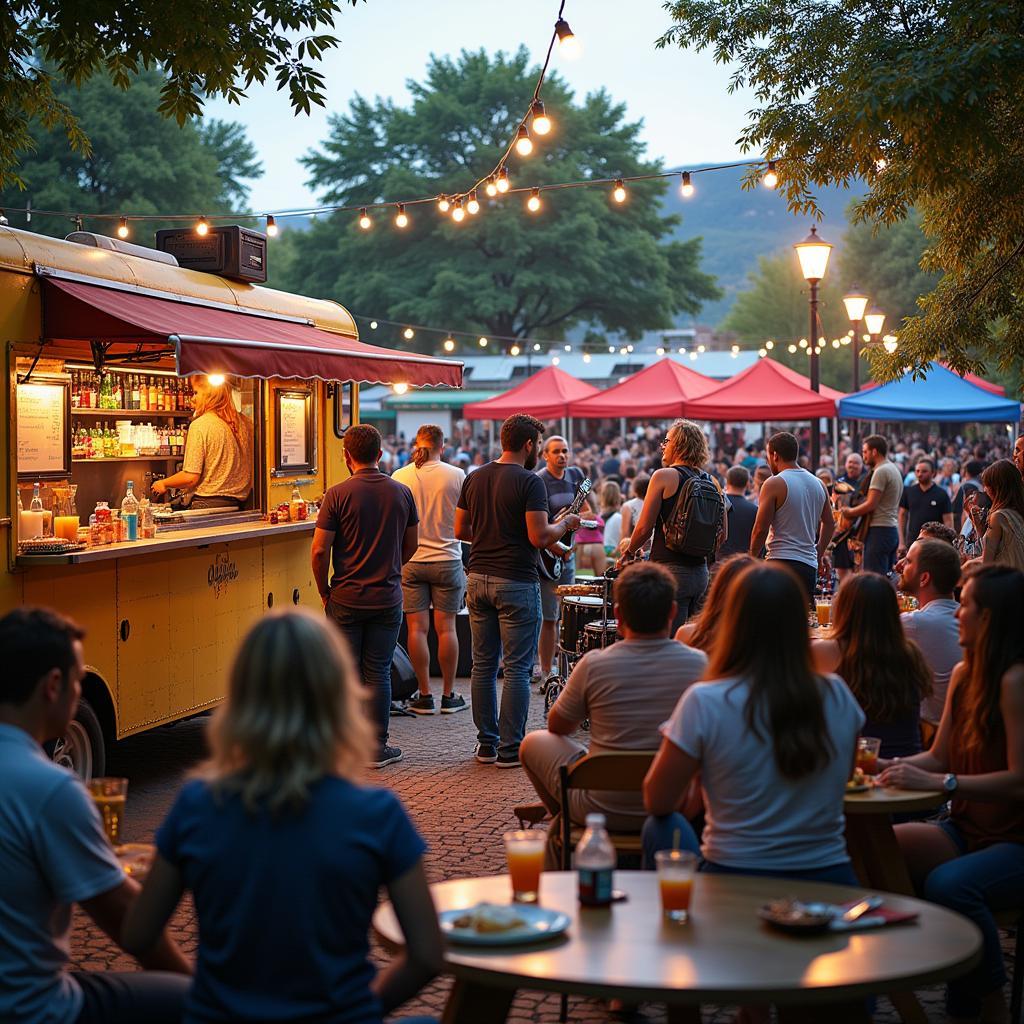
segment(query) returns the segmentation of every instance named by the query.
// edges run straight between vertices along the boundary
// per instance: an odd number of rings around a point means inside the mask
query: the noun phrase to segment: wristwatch
[[[958,789],[958,776],[954,773],[948,773],[944,776],[943,783],[943,788],[946,793],[951,795]]]

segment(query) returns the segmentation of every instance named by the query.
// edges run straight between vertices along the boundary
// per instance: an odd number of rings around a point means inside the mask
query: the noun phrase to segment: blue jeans
[[[148,1024],[177,1024],[182,1018],[185,999],[192,979],[185,975],[163,972],[109,972],[77,971],[71,973],[83,992],[83,1004],[75,1024],[137,1024],[144,1021]]]
[[[672,634],[692,616],[698,610],[709,583],[709,570],[705,561],[697,565],[689,566],[670,563],[660,563],[672,573],[676,581],[676,599],[678,606],[676,617],[672,625]]]
[[[862,570],[887,575],[893,571],[899,540],[898,529],[894,527],[870,527],[867,532],[864,544]]]
[[[531,670],[538,643],[541,619],[540,590],[538,582],[513,581],[470,572],[468,579],[467,605],[470,619],[473,657],[471,680],[472,712],[478,732],[478,743],[497,746],[499,755],[516,756],[525,731],[529,707]],[[497,668],[503,651],[504,655],[504,674],[499,716],[497,699]]]
[[[390,608],[353,608],[341,605],[332,599],[327,604],[326,612],[338,626],[347,642],[353,659],[365,687],[370,690],[369,697],[373,720],[376,727],[379,746],[383,748],[388,741],[391,700],[391,671],[394,652],[397,645],[403,616],[401,603]]]
[[[947,1011],[950,1016],[973,1017],[980,1013],[982,996],[1004,987],[1006,976],[998,929],[991,911],[1017,909],[1024,905],[1024,844],[1000,843],[969,853],[965,839],[952,822],[944,821],[939,825],[957,847],[961,855],[932,870],[925,880],[923,896],[926,900],[942,905],[967,917],[977,925],[983,935],[983,960],[975,969],[947,984]]]

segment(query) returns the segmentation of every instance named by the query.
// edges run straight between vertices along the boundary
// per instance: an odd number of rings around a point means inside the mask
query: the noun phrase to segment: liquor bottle
[[[72,409],[80,409],[81,397],[79,387],[79,380],[77,372],[72,370],[70,374],[71,386],[71,405]]]
[[[121,503],[121,516],[124,532],[124,541],[133,542],[138,540],[139,501],[134,494],[134,484],[130,479],[127,483],[127,491]]]
[[[90,373],[90,407],[97,410],[100,406],[99,397],[100,383],[97,373]]]
[[[114,408],[120,410],[127,409],[124,386],[125,378],[122,373],[113,374]]]
[[[586,814],[586,829],[575,853],[575,864],[578,873],[579,899],[581,905],[589,907],[605,907],[612,903],[613,873],[617,857],[606,830],[604,814]]]
[[[130,393],[130,408],[133,410],[138,410],[140,406],[140,394],[138,380],[138,376],[134,374],[130,377],[131,388]]]
[[[152,411],[157,411],[160,407],[158,398],[157,383],[157,378],[151,377],[149,381],[149,409]]]

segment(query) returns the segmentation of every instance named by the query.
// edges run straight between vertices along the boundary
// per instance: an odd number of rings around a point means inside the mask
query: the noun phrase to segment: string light
[[[445,340],[443,344],[444,350],[449,353],[454,352],[456,345],[454,338],[449,335]]]
[[[804,349],[808,348],[808,342],[806,338],[801,338],[799,342],[799,347]]]
[[[579,57],[581,50],[579,42],[569,25],[562,17],[556,21],[555,30],[559,45],[559,51],[566,59],[573,60]]]
[[[541,206],[540,192],[540,188],[532,188],[530,196],[526,204],[529,211],[534,213],[540,210]]]
[[[450,202],[447,196],[443,194],[441,194],[438,200],[438,208],[441,213],[447,213],[450,208]]]
[[[773,160],[769,160],[767,166],[767,170],[762,179],[763,185],[770,190],[775,189],[778,184],[778,176],[776,170],[776,162]]]
[[[378,329],[378,322],[375,320],[371,320],[370,323],[370,328],[374,330]]]
[[[534,351],[540,351],[541,347],[540,343],[534,343],[533,348]]]
[[[885,336],[883,339],[883,347],[887,353],[891,354],[895,353],[898,347],[898,340],[896,336],[890,334]]]
[[[481,348],[487,347],[488,343],[488,338],[481,336],[479,339],[479,344]]]
[[[510,355],[515,357],[519,355],[521,350],[518,345],[513,345],[510,349]]]
[[[369,230],[372,225],[372,221],[367,212],[366,208],[362,208],[360,211],[359,224],[360,228],[364,230]]]
[[[840,339],[833,339],[831,344],[834,349],[839,349],[841,345]]]
[[[467,210],[470,215],[475,215],[479,213],[480,209],[480,205],[477,196],[476,188],[470,191],[466,207]]]
[[[763,347],[758,350],[758,354],[760,358],[765,358],[768,352],[767,348]]]
[[[195,227],[196,234],[201,237],[205,237],[209,233],[210,227],[209,223],[205,216],[201,216]]]
[[[791,344],[787,347],[790,354],[795,354],[797,351],[797,347],[795,344]]]
[[[773,349],[775,344],[773,340],[768,340],[765,344],[765,348],[769,351]]]
[[[564,351],[568,353],[572,351],[572,347],[570,344],[566,344],[565,346],[564,344]]]
[[[665,351],[664,347],[658,347],[656,350],[656,354],[660,356],[664,356],[665,355]]]
[[[544,103],[538,99],[533,103],[532,110],[532,118],[531,125],[535,133],[542,136],[550,133],[552,126],[552,122],[550,118],[546,113]]]
[[[406,340],[412,340],[415,333],[412,327],[406,327],[403,332],[403,335]]]
[[[697,352],[703,355],[706,350],[706,346],[702,344],[697,346]]]
[[[397,213],[395,219],[395,224],[398,228],[403,229],[409,224],[409,219],[406,213],[404,204],[398,204],[397,209]]]
[[[396,382],[392,387],[393,394],[400,396],[406,394],[409,389],[409,385],[404,382]]]
[[[278,234],[278,229],[274,215],[268,215],[266,219],[266,234],[270,237],[276,237]]]
[[[615,348],[612,344],[608,347],[608,351],[611,355],[615,352]]]
[[[621,179],[617,179],[612,194],[612,196],[615,202],[621,204],[625,202],[627,195],[623,180]]]
[[[591,361],[591,355],[588,353],[583,353],[582,360],[585,364],[589,364]]]
[[[511,184],[509,178],[507,168],[502,164],[498,170],[495,185],[498,192],[503,194],[508,192]]]
[[[490,197],[495,197],[498,193],[498,188],[496,184],[494,176],[493,175],[488,177],[485,187],[486,194]]]
[[[687,350],[686,350],[685,346],[680,346],[677,351],[681,355],[685,355]]]
[[[698,357],[698,353],[695,351],[691,351],[689,355],[690,360],[692,361],[696,361]]]
[[[521,124],[517,132],[515,143],[515,147],[518,154],[523,157],[529,156],[533,150],[533,142],[525,125]]]
[[[460,223],[464,220],[465,214],[464,206],[461,199],[456,201],[455,206],[452,212],[452,218],[455,222]]]
[[[125,240],[129,235],[129,230],[127,218],[121,216],[117,230],[118,237]]]
[[[560,358],[557,355],[552,357],[551,361],[552,365],[558,366],[560,362]]]
[[[695,189],[691,181],[691,173],[688,171],[684,171],[681,176],[681,185],[680,189],[681,195],[685,198],[689,198],[693,196]]]

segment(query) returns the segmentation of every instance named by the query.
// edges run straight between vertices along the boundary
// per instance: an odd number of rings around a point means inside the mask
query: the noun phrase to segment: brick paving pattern
[[[426,868],[431,881],[505,871],[501,833],[517,826],[512,806],[536,800],[532,788],[521,769],[504,770],[477,764],[472,758],[475,736],[471,711],[453,715],[392,719],[392,740],[405,751],[404,761],[369,776],[371,782],[393,788],[401,797],[430,848]],[[150,842],[184,777],[203,758],[205,719],[198,719],[127,740],[110,753],[107,774],[129,777],[129,799],[124,832],[126,842]],[[84,914],[76,912],[71,947],[74,967],[93,970],[133,970],[136,966]],[[556,1024],[559,1011],[558,996],[521,990],[508,1017],[511,1024]],[[441,1014],[451,981],[440,978],[402,1009],[403,1014]],[[197,938],[196,920],[187,896],[171,923],[171,933],[188,955],[195,953]],[[572,997],[568,1019],[577,1024],[615,1020],[602,1001]],[[941,987],[919,992],[929,1023],[944,1021]],[[722,1024],[733,1019],[733,1009],[705,1007],[704,1024]],[[875,1020],[884,1024],[897,1024],[898,1017],[884,998],[880,998]],[[632,1020],[656,1022],[665,1020],[662,1007],[645,1005]],[[533,695],[530,728],[542,726],[542,698]],[[375,945],[373,957],[381,962],[387,956]],[[468,681],[459,680],[459,689],[468,692]]]

